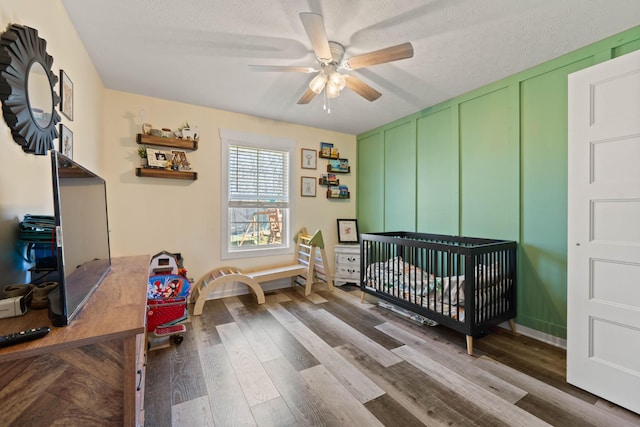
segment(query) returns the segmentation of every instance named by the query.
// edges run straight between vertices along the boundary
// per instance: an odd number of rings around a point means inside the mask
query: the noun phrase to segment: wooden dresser
[[[144,382],[146,350],[145,324],[146,318],[146,297],[149,256],[112,258],[112,269],[80,312],[67,327],[52,327],[45,310],[31,310],[23,316],[0,320],[0,335],[45,325],[51,326],[51,332],[43,338],[0,349],[0,411],[3,425],[35,425],[57,423],[61,425],[116,425],[135,426],[144,424]]]
[[[339,244],[334,247],[335,255],[335,269],[334,286],[340,286],[346,283],[353,283],[358,285],[360,281],[360,246],[357,244]]]

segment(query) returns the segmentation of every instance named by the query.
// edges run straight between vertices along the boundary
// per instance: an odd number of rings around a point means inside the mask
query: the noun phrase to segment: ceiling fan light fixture
[[[322,16],[316,13],[304,12],[299,14],[302,24],[310,42],[314,54],[319,64],[320,70],[309,67],[289,66],[250,65],[250,69],[257,71],[281,71],[305,73],[318,72],[308,83],[308,87],[298,101],[297,104],[309,104],[315,97],[323,92],[324,103],[323,107],[329,114],[330,110],[330,98],[335,98],[339,96],[341,91],[346,87],[368,101],[376,101],[382,94],[358,78],[348,73],[348,71],[391,62],[414,57],[413,45],[409,42],[354,56],[344,60],[345,48],[341,43],[328,40]],[[342,74],[338,71],[346,70],[347,74]]]
[[[327,77],[325,73],[321,72],[320,72],[310,81],[309,85],[309,89],[313,91],[314,93],[319,94],[323,89],[324,88],[327,81]]]

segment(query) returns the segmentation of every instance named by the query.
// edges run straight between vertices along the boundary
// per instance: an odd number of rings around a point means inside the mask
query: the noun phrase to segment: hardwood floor
[[[567,426],[640,426],[640,416],[611,404],[565,382],[565,350],[501,330],[474,341],[474,356],[467,355],[465,337],[445,328],[418,325],[370,303],[361,303],[359,289],[347,285],[330,293],[317,284],[316,292],[305,298],[300,288],[281,289],[266,296],[266,304],[258,305],[252,295],[207,301],[202,316],[192,316],[183,344],[150,352],[148,356],[145,398],[145,425],[150,426],[377,426],[531,426],[544,425]]]

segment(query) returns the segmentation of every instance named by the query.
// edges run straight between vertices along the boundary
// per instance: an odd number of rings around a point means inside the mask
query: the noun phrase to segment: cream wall
[[[10,24],[21,24],[37,29],[40,37],[47,41],[47,53],[54,58],[52,70],[58,77],[60,68],[67,72],[74,84],[74,122],[62,117],[62,122],[74,133],[74,159],[96,172],[102,173],[102,134],[103,130],[102,107],[103,85],[60,0],[0,0],[0,24],[4,32]],[[22,283],[26,280],[25,267],[14,247],[15,235],[19,222],[25,214],[53,214],[53,206],[49,156],[38,156],[24,153],[20,146],[13,141],[10,130],[4,120],[0,118],[0,144],[2,155],[0,171],[0,273],[0,286],[11,283]],[[57,83],[54,89],[59,90]]]
[[[355,218],[356,136],[233,113],[104,89],[103,84],[70,21],[60,0],[0,0],[0,20],[4,31],[11,22],[36,28],[41,38],[47,40],[47,52],[55,58],[52,69],[57,76],[62,67],[74,83],[74,121],[62,117],[62,122],[74,133],[74,160],[103,176],[107,182],[112,256],[140,254],[153,254],[162,250],[181,252],[190,276],[197,279],[208,270],[220,265],[220,128],[271,135],[295,140],[297,144],[292,192],[295,199],[295,213],[292,219],[294,232],[304,226],[311,231],[319,228],[323,230],[330,260],[334,259],[332,246],[337,242],[336,218]],[[28,155],[14,142],[5,121],[0,119],[0,140],[3,156],[0,178],[0,286],[11,283],[24,283],[28,278],[24,271],[29,266],[20,261],[14,247],[18,223],[27,214],[53,214],[49,156]],[[140,129],[141,119],[139,113],[142,108],[146,111],[146,120],[159,127],[175,128],[186,120],[199,127],[201,138],[198,150],[187,155],[199,177],[197,181],[139,178],[134,175],[134,168],[138,165],[135,138]],[[351,162],[353,173],[339,177],[342,183],[348,184],[353,194],[351,200],[327,200],[318,186],[316,198],[300,198],[300,176],[320,176],[327,162],[319,159],[317,171],[300,169],[300,148],[318,149],[321,141],[333,142]],[[292,256],[254,258],[233,263],[239,267],[252,268],[290,262]]]
[[[219,129],[222,128],[286,138],[296,141],[292,191],[295,207],[292,223],[293,233],[305,226],[310,231],[322,229],[327,247],[329,260],[333,260],[333,247],[337,242],[336,218],[355,218],[356,140],[355,136],[245,115],[110,90],[106,90],[104,108],[105,137],[104,154],[105,174],[107,178],[112,255],[154,254],[162,250],[182,253],[189,276],[197,280],[208,271],[223,264],[246,268],[285,264],[292,261],[293,255],[220,261],[220,234],[221,160]],[[140,164],[136,152],[136,134],[140,132],[142,120],[139,112],[145,110],[145,120],[157,128],[176,128],[185,121],[199,128],[200,137],[198,150],[186,153],[194,171],[198,172],[198,179],[194,181],[136,177],[133,170]],[[323,193],[324,187],[317,187],[317,198],[300,197],[300,176],[319,177],[326,168],[326,160],[318,159],[318,170],[301,169],[301,148],[319,149],[321,141],[334,143],[342,156],[350,160],[351,174],[340,176],[340,182],[349,186],[352,198],[348,200],[328,200]],[[236,290],[226,288],[225,294]],[[319,108],[317,114],[324,114]]]

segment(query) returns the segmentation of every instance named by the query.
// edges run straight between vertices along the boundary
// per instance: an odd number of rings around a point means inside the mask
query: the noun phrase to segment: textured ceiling
[[[63,0],[64,5],[107,88],[353,134],[358,134],[546,61],[638,25],[640,16],[640,0],[630,0],[279,0]],[[409,41],[413,44],[415,53],[413,58],[349,72],[383,93],[377,101],[369,102],[347,89],[331,103],[331,115],[323,112],[323,96],[317,96],[309,105],[296,105],[313,75],[297,73],[250,72],[248,65],[289,65],[317,67],[317,63],[299,17],[299,12],[316,12],[323,16],[328,38],[345,46],[345,58]]]

